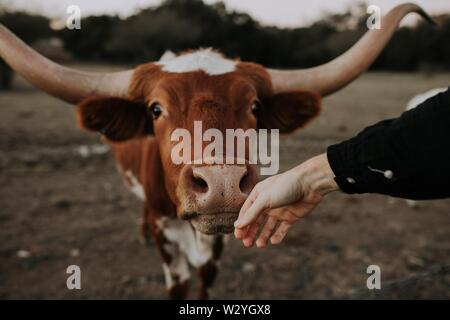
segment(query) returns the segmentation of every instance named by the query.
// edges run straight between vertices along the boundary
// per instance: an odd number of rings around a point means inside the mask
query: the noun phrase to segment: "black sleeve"
[[[365,129],[355,137],[343,142],[329,147],[327,151],[328,160],[335,175],[335,179],[341,190],[349,194],[358,193],[376,193],[417,200],[444,198],[450,197],[450,89],[427,100],[416,108],[402,114],[399,118],[382,121]]]

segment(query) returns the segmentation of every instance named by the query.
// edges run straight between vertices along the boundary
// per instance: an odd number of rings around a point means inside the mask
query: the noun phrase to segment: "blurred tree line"
[[[89,16],[82,19],[81,30],[72,30],[64,29],[57,31],[50,30],[48,18],[17,12],[0,12],[0,22],[7,26],[28,42],[54,35],[62,39],[67,50],[77,59],[133,64],[156,60],[168,49],[177,52],[187,49],[203,47],[215,47],[229,57],[239,57],[243,60],[252,61],[276,68],[307,67],[326,62],[342,53],[357,41],[367,30],[365,23],[367,17],[365,11],[366,5],[362,3],[343,14],[328,14],[319,21],[307,27],[288,29],[262,26],[245,13],[227,11],[223,2],[208,6],[201,0],[167,0],[158,7],[151,7],[125,19],[114,16]],[[438,16],[439,26],[433,26],[421,21],[417,26],[400,28],[388,46],[374,65],[373,69],[394,70],[415,70],[429,66],[438,66],[439,70],[450,69],[450,15]]]

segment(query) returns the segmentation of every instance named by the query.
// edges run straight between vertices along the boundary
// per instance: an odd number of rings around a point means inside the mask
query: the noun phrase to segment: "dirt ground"
[[[0,298],[15,299],[154,299],[167,298],[160,261],[153,243],[149,249],[140,243],[137,221],[141,212],[141,203],[127,191],[115,170],[113,159],[99,147],[99,136],[82,132],[77,128],[72,107],[37,91],[16,77],[14,91],[0,95]],[[412,208],[404,200],[375,195],[353,196],[336,193],[327,198],[313,214],[295,227],[282,245],[264,250],[245,250],[237,240],[230,240],[221,261],[220,273],[212,292],[212,297],[220,299],[251,299],[406,298],[450,298],[450,200],[420,202]],[[399,115],[409,99],[414,95],[434,87],[449,86],[450,74],[427,76],[420,74],[371,73],[365,75],[346,89],[325,100],[323,115],[303,131],[281,141],[281,158],[283,171],[324,150],[327,146],[349,137],[368,125],[380,120]],[[381,267],[382,289],[375,293],[366,289],[366,268],[373,264]],[[80,265],[82,272],[82,289],[70,291],[66,287],[66,267],[72,264]]]

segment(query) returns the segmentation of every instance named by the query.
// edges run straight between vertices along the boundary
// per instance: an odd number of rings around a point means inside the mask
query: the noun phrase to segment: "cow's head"
[[[222,152],[213,155],[222,159],[197,159],[194,151],[189,155],[189,159],[181,164],[172,160],[173,149],[178,142],[171,139],[173,132],[177,129],[186,129],[190,134],[192,145],[198,137],[194,132],[194,121],[201,121],[203,133],[208,129],[218,130],[225,138],[227,129],[241,129],[243,133],[250,129],[268,129],[277,128],[283,133],[288,133],[304,125],[319,113],[320,98],[318,94],[302,90],[292,90],[275,93],[273,87],[270,75],[266,69],[260,65],[227,59],[210,48],[162,58],[159,62],[145,64],[137,67],[132,74],[127,97],[94,97],[83,100],[77,108],[81,124],[86,129],[103,133],[107,139],[114,142],[149,136],[156,138],[164,171],[165,187],[180,219],[189,219],[197,229],[205,233],[231,232],[241,206],[257,181],[257,174],[254,166],[247,162],[239,164],[237,159],[225,159],[236,155],[227,153],[225,141]],[[249,152],[242,156],[248,161]],[[209,142],[202,142],[204,149]]]
[[[5,28],[0,26],[0,54],[9,64],[37,87],[66,101],[78,104],[78,113],[81,125],[88,130],[100,132],[110,141],[117,142],[149,136],[156,137],[164,171],[165,187],[181,219],[190,219],[195,228],[205,233],[231,232],[240,207],[258,179],[255,169],[247,164],[220,165],[212,164],[196,164],[193,157],[189,163],[175,165],[170,157],[174,144],[169,137],[176,128],[184,128],[192,133],[194,121],[202,121],[203,130],[214,128],[224,133],[225,129],[276,128],[282,133],[288,133],[303,126],[319,114],[320,106],[320,96],[331,94],[347,85],[371,65],[391,37],[402,17],[412,11],[424,14],[418,6],[407,4],[395,8],[383,20],[383,29],[369,31],[355,46],[339,57],[325,65],[303,70],[279,70],[267,69],[260,65],[227,59],[212,50],[200,50],[142,65],[132,70],[110,74],[97,74],[78,71],[60,66],[39,55],[18,39]]]

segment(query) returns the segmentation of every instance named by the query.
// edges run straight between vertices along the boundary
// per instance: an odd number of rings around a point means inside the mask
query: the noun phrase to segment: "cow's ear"
[[[303,127],[320,113],[321,107],[321,98],[319,94],[307,91],[288,91],[286,92],[282,92],[266,98],[262,99],[262,104],[257,114],[258,120],[258,127],[265,129],[279,129],[281,133],[290,133],[296,129]]]
[[[148,135],[153,133],[153,127],[152,118],[145,104],[114,97],[96,97],[89,98],[81,102],[77,107],[77,114],[79,123],[81,127],[89,131],[100,132],[109,140],[115,142],[123,141]]]

